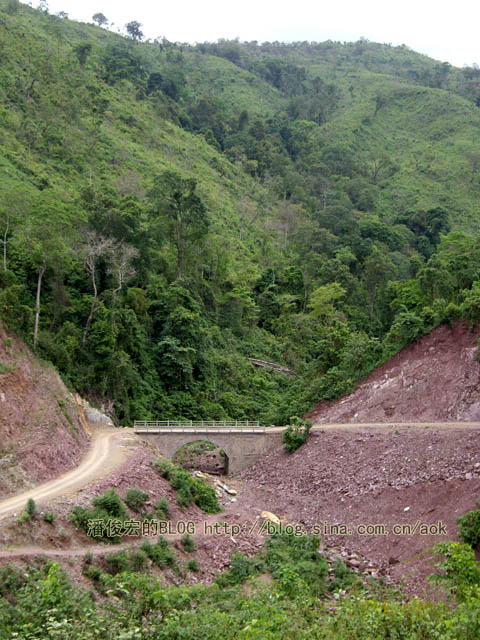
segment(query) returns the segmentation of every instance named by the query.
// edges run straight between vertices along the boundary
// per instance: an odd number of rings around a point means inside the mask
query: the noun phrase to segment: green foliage
[[[190,558],[187,562],[185,566],[186,570],[188,571],[197,572],[200,570],[200,566],[197,558]]]
[[[267,543],[265,558],[266,565],[273,576],[279,578],[282,587],[290,596],[297,591],[308,589],[311,593],[322,594],[326,591],[326,577],[328,573],[328,566],[326,560],[319,552],[320,539],[315,536],[299,536],[282,532],[277,532],[271,536]]]
[[[53,524],[54,520],[56,519],[56,515],[54,513],[47,511],[43,513],[43,520],[48,523]]]
[[[480,508],[467,513],[456,520],[459,527],[459,535],[462,541],[474,548],[480,543]]]
[[[8,364],[2,363],[0,363],[0,375],[11,373],[16,370],[16,365],[12,363]]]
[[[138,488],[128,488],[125,495],[125,502],[134,512],[140,513],[144,507],[146,502],[149,498],[149,494]]]
[[[172,567],[176,565],[176,560],[174,552],[171,549],[168,540],[162,536],[159,536],[157,542],[154,544],[147,540],[142,543],[141,550],[151,559],[154,564],[160,568],[164,568],[168,566]]]
[[[181,543],[186,552],[190,552],[188,553],[195,551],[196,547],[195,541],[194,541],[188,533],[187,533],[183,535],[181,539]]]
[[[233,555],[230,561],[229,569],[218,576],[215,581],[220,587],[234,586],[243,583],[246,579],[259,574],[265,570],[265,565],[262,559],[257,557],[250,558],[240,553],[236,552]]]
[[[27,501],[25,509],[20,519],[22,523],[28,520],[34,519],[36,517],[37,513],[37,509],[36,504],[33,498],[29,498]]]
[[[0,173],[3,188],[0,199],[0,316],[7,327],[35,345],[41,357],[52,362],[72,388],[113,403],[117,423],[127,425],[140,418],[249,419],[284,425],[292,413],[302,416],[316,402],[345,394],[378,364],[437,325],[466,315],[473,324],[480,318],[478,287],[480,268],[478,201],[480,190],[479,133],[476,122],[480,93],[477,68],[456,69],[401,47],[370,43],[244,43],[226,40],[189,46],[161,40],[144,43],[139,22],[127,23],[128,38],[101,28],[109,22],[102,13],[94,13],[92,26],[49,14],[43,1],[39,11],[12,0],[1,0],[0,64]],[[297,370],[296,378],[253,367],[247,358],[261,358]],[[91,233],[114,250],[91,254]],[[184,487],[182,501],[187,504],[191,491]]]
[[[155,511],[157,516],[159,520],[164,520],[168,518],[170,514],[170,508],[168,500],[166,497],[161,497],[155,505]]]
[[[126,570],[129,564],[127,555],[126,551],[117,551],[119,552],[108,554],[106,560],[107,565],[109,573],[114,575],[118,573]]]
[[[331,592],[342,590],[349,588],[357,583],[357,577],[355,573],[347,568],[342,558],[338,557],[335,562],[333,569],[333,579],[328,586],[328,590]]]
[[[145,570],[148,560],[148,556],[143,549],[134,549],[129,552],[128,558],[129,562],[129,566],[133,572],[134,571],[141,572]]]
[[[217,513],[221,511],[214,489],[203,480],[199,478],[192,477],[188,472],[164,458],[161,458],[153,462],[153,467],[164,477],[169,480],[172,487],[177,491],[179,504],[182,508],[186,508],[193,502],[202,509],[205,513]]]
[[[105,511],[109,515],[119,519],[124,520],[128,517],[128,513],[123,502],[114,489],[110,489],[102,496],[95,497],[92,502],[93,506]]]
[[[30,518],[34,518],[35,517],[37,513],[37,509],[36,504],[33,498],[29,498],[27,502],[26,509],[27,514]]]
[[[455,586],[458,603],[456,609],[439,602],[429,602],[397,596],[388,589],[380,600],[356,585],[347,584],[345,567],[339,561],[334,568],[335,580],[344,580],[345,595],[323,603],[319,596],[328,597],[325,559],[318,552],[318,539],[305,536],[287,536],[279,533],[268,542],[264,559],[243,557],[238,554],[232,558],[231,569],[213,585],[174,586],[166,587],[157,578],[127,571],[112,575],[104,574],[99,567],[87,562],[83,570],[103,596],[101,604],[81,587],[73,586],[57,564],[48,562],[22,569],[7,566],[0,569],[0,632],[3,637],[42,638],[47,636],[84,640],[152,637],[162,640],[180,637],[206,639],[214,637],[262,639],[267,638],[340,638],[350,640],[374,640],[378,638],[419,638],[423,640],[454,639],[476,640],[480,629],[478,610],[480,600],[479,579],[473,552],[469,547],[455,543],[441,544],[439,550],[448,556],[442,567]],[[275,577],[273,583],[262,584],[254,577],[266,570],[266,563]],[[122,551],[111,564],[114,572],[125,563]],[[166,540],[153,545],[146,541],[144,545],[152,556],[154,547],[167,548]],[[191,558],[184,568],[194,572],[196,558]],[[235,587],[248,578],[250,582],[247,589]]]
[[[460,601],[465,601],[474,596],[478,599],[480,596],[480,569],[476,563],[474,550],[468,544],[452,542],[438,543],[434,548],[435,552],[445,557],[436,565],[443,573],[432,575],[432,581],[438,584],[443,584]]]
[[[102,496],[95,497],[92,502],[93,508],[89,510],[79,506],[74,507],[70,515],[70,519],[77,528],[81,528],[90,536],[103,542],[116,543],[120,542],[121,536],[115,529],[115,523],[122,525],[129,516],[126,506],[114,489],[110,489]]]
[[[305,421],[296,416],[291,416],[289,426],[283,431],[282,440],[285,450],[292,454],[295,451],[307,440],[312,424],[310,420]]]
[[[163,457],[155,460],[152,464],[153,468],[158,472],[161,477],[168,479],[170,475],[175,469],[177,467],[167,458]]]

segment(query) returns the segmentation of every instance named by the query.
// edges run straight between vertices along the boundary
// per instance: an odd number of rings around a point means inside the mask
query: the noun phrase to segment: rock
[[[465,479],[467,480],[471,480],[473,476],[471,472],[465,474]]]
[[[95,425],[114,427],[114,424],[110,417],[103,413],[99,410],[91,406],[87,403],[85,403],[85,415],[88,422]]]
[[[281,524],[280,519],[274,514],[270,512],[266,511],[262,511],[260,515],[261,515],[261,517],[272,522],[277,525]]]
[[[229,488],[228,487],[224,490],[230,495],[235,496],[237,495],[237,491],[235,489]]]

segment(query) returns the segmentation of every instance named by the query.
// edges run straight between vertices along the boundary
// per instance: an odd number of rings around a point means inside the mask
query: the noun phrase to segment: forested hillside
[[[0,0],[0,309],[1,319],[58,368],[67,384],[95,401],[111,405],[119,422],[162,417],[255,419],[279,424],[319,402],[345,393],[375,366],[436,325],[461,315],[480,319],[480,152],[480,69],[457,69],[400,47],[369,43],[241,43],[233,41],[187,45],[165,41],[143,42],[140,26],[130,22],[129,35],[121,36],[95,25],[80,24],[10,0]],[[248,358],[261,358],[296,370],[296,377],[252,365]]]

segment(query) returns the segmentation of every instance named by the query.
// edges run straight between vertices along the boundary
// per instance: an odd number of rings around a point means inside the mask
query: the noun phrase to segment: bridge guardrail
[[[139,432],[156,432],[160,431],[177,432],[202,432],[206,431],[225,432],[264,432],[266,428],[257,421],[175,421],[171,420],[159,421],[148,421],[134,420],[134,431]]]

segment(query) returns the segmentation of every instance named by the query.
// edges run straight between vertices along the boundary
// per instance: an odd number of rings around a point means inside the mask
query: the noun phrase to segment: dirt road
[[[125,461],[129,454],[128,445],[135,437],[132,429],[104,429],[94,431],[88,453],[77,468],[35,488],[12,497],[0,502],[0,520],[15,513],[19,514],[24,509],[28,499],[33,498],[40,506],[45,501],[50,501],[55,498],[73,493],[93,480],[104,477]]]
[[[125,461],[129,453],[127,447],[136,437],[132,429],[104,429],[94,432],[88,453],[77,468],[35,488],[12,497],[0,502],[0,520],[15,513],[19,514],[24,509],[28,499],[32,498],[40,505],[55,498],[72,494],[85,486],[93,480],[105,477]],[[311,431],[366,428],[382,428],[389,429],[400,426],[404,428],[413,428],[480,429],[480,422],[460,423],[456,422],[432,423],[411,423],[398,424],[392,423],[366,423],[360,424],[354,423],[315,425]],[[286,427],[277,427],[267,430],[271,432],[281,432]]]

